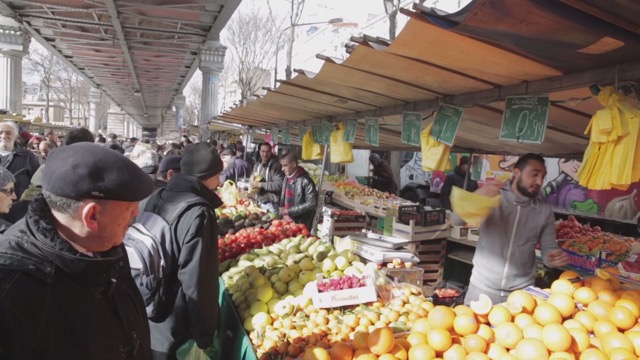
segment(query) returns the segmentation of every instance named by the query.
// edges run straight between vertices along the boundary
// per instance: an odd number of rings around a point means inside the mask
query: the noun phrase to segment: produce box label
[[[377,300],[376,289],[373,279],[368,276],[365,279],[366,286],[342,290],[329,291],[320,293],[317,287],[314,287],[314,292],[312,295],[313,306],[316,308],[332,308],[373,302]]]
[[[617,262],[610,261],[602,258],[603,254],[601,252],[601,257],[594,256],[590,255],[583,255],[566,249],[562,249],[569,255],[570,261],[570,265],[568,266],[580,270],[585,270],[589,272],[594,272],[596,268],[609,267],[613,267],[617,266]]]

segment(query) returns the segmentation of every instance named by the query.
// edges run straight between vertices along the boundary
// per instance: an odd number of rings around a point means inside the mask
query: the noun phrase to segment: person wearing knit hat
[[[158,189],[147,201],[143,211],[158,214],[173,214],[184,203],[195,203],[171,219],[178,219],[171,222],[172,234],[170,248],[174,250],[169,261],[179,264],[169,276],[173,279],[177,279],[175,297],[167,302],[173,305],[166,320],[158,322],[149,322],[151,333],[151,346],[157,358],[175,359],[176,349],[182,345],[185,339],[194,339],[199,348],[204,349],[211,346],[218,322],[218,282],[206,279],[216,279],[219,274],[216,254],[218,253],[218,232],[217,221],[214,210],[224,204],[214,191],[220,184],[219,175],[223,168],[222,162],[216,151],[206,142],[198,142],[187,147],[180,162],[180,173],[173,174],[165,188]]]
[[[159,164],[158,171],[156,176],[155,183],[156,188],[165,187],[170,180],[173,175],[181,172],[181,161],[183,157],[180,155],[171,155],[164,158]]]
[[[9,213],[13,203],[16,199],[15,188],[15,179],[12,173],[6,169],[0,167],[0,214],[7,214]],[[0,218],[0,233],[4,233],[11,225],[12,223],[4,219]]]
[[[136,284],[131,276],[127,254],[122,244],[124,236],[132,221],[139,213],[139,202],[153,192],[153,181],[132,162],[116,152],[98,144],[82,142],[57,149],[50,154],[42,174],[42,193],[35,196],[29,205],[27,215],[0,237],[0,261],[2,265],[0,308],[0,357],[14,359],[72,359],[81,354],[88,359],[153,359],[145,307]]]

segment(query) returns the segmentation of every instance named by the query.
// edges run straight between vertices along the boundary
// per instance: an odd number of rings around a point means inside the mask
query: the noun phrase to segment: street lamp
[[[287,80],[291,79],[292,71],[291,66],[293,50],[293,45],[295,38],[295,27],[305,26],[325,24],[329,24],[331,25],[343,23],[345,21],[341,18],[333,18],[326,21],[319,22],[303,23],[297,24],[293,24],[283,29],[278,38],[276,46],[275,60],[274,83],[274,89],[277,83],[278,61],[281,40],[283,35],[288,31],[289,39],[288,37],[287,58],[287,65],[285,70],[286,78]]]

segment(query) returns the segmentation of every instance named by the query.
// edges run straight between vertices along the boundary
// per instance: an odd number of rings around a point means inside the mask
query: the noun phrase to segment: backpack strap
[[[154,192],[151,196],[139,203],[141,211],[154,213],[162,217],[171,226],[188,209],[196,205],[201,205],[210,208],[211,206],[208,202],[204,201],[200,198],[195,196],[189,196],[172,203],[168,203],[162,200],[162,194],[165,190],[165,188],[160,188]],[[168,204],[171,206],[164,206]]]

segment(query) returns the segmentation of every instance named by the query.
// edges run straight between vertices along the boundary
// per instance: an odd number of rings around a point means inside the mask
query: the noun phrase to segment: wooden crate
[[[424,270],[423,279],[423,285],[433,286],[434,287],[439,286],[443,279],[444,265],[446,257],[446,240],[429,240],[415,243],[415,254],[421,261],[416,265]]]
[[[402,238],[413,241],[420,241],[440,239],[446,238],[450,236],[449,224],[445,224],[426,227],[415,226],[414,222],[411,221],[410,225],[405,225],[394,220],[392,233],[394,237]]]

